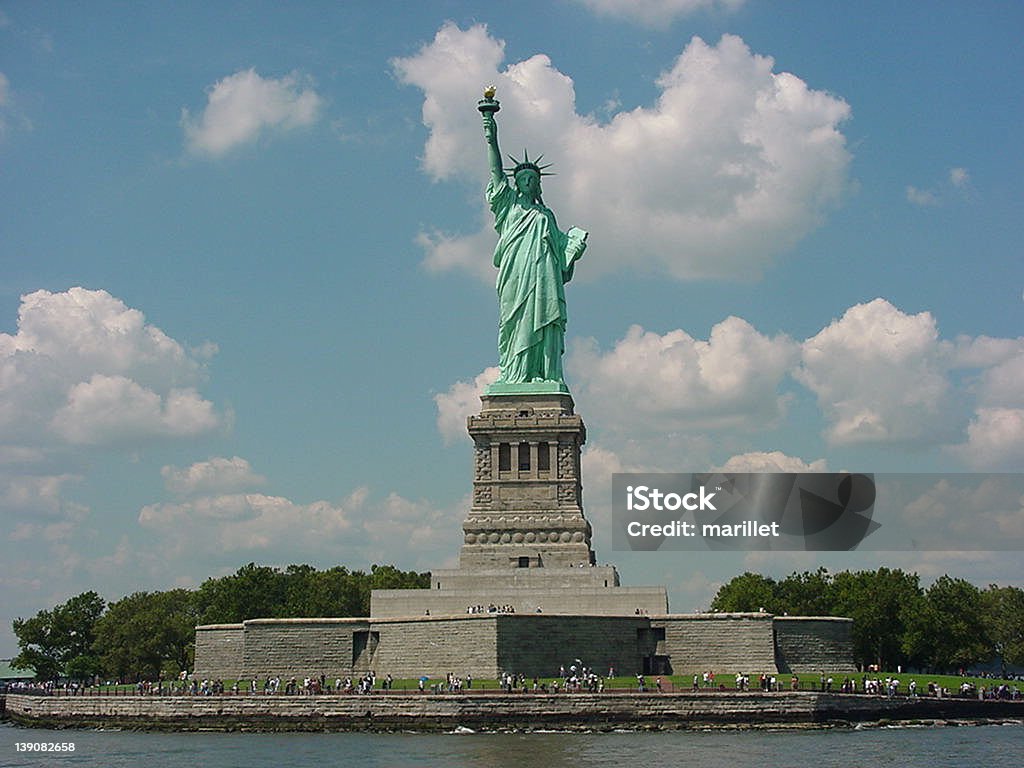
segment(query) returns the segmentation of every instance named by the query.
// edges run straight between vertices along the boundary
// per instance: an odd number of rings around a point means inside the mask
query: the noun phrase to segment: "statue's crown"
[[[535,160],[531,161],[525,148],[522,160],[518,160],[513,156],[509,154],[509,158],[514,165],[505,169],[513,177],[521,171],[526,169],[534,171],[540,176],[549,176],[554,174],[545,172],[545,169],[551,167],[551,164],[540,165],[543,155],[538,156]]]

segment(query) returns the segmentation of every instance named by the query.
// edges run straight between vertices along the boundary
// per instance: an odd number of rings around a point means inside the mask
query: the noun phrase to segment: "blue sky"
[[[500,138],[506,152],[543,152],[558,175],[545,179],[545,198],[562,223],[590,230],[590,246],[568,289],[567,377],[586,423],[585,500],[601,561],[618,563],[625,584],[667,584],[673,611],[705,607],[719,583],[748,568],[781,576],[795,569],[894,566],[988,582],[1024,584],[1017,553],[638,555],[610,552],[610,475],[614,470],[817,469],[886,472],[1019,472],[1024,464],[1022,200],[1021,8],[1015,4],[573,0],[507,4],[449,1],[415,3],[0,3],[0,383],[1,657],[16,651],[9,623],[91,587],[111,600],[136,590],[194,585],[247,563],[367,566],[380,561],[418,570],[455,565],[469,490],[470,447],[463,422],[496,361],[491,232],[481,197],[488,167],[475,102],[483,85],[498,85]],[[1007,533],[1024,534],[1020,502],[990,512]],[[931,524],[964,523],[959,508],[935,513]]]

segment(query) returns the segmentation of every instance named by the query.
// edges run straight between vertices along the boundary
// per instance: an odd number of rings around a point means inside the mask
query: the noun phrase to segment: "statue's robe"
[[[497,184],[492,180],[487,187],[487,198],[495,219],[495,228],[499,236],[492,259],[498,269],[497,286],[500,313],[498,346],[501,374],[498,382],[519,383],[537,380],[563,382],[562,358],[567,317],[564,284],[571,279],[575,263],[585,248],[585,232],[574,228],[567,234],[558,229],[554,214],[542,204],[528,202],[503,178]]]

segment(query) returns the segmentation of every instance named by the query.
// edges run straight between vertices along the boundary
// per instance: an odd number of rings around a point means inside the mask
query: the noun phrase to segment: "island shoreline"
[[[450,732],[460,728],[478,731],[572,731],[817,728],[892,725],[1024,724],[1024,701],[917,697],[892,697],[814,692],[691,692],[682,693],[521,694],[489,693],[485,695],[431,694],[400,696],[367,695],[269,696],[222,695],[206,697],[176,696],[41,696],[9,693],[4,701],[3,718],[22,727],[61,729],[112,729],[154,731],[297,732],[397,731]]]

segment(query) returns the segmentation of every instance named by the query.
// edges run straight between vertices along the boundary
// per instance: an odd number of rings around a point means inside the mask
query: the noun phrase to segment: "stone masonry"
[[[851,620],[828,617],[776,617],[766,614],[669,614],[665,587],[622,587],[615,566],[596,564],[591,527],[584,515],[580,454],[587,432],[569,393],[483,395],[481,412],[467,420],[474,444],[472,505],[464,524],[459,568],[433,571],[429,590],[373,590],[369,618],[337,619],[251,619],[239,624],[197,627],[195,675],[227,679],[274,676],[359,676],[371,670],[398,678],[443,677],[448,673],[493,679],[503,672],[549,677],[577,659],[603,673],[611,666],[620,674],[686,674],[712,670],[723,674],[853,670]]]
[[[591,527],[583,515],[580,453],[586,434],[582,419],[574,413],[573,399],[567,394],[484,396],[481,413],[468,419],[468,431],[474,442],[473,504],[463,527],[464,538],[459,565],[466,570],[506,569],[512,567],[563,567],[592,565],[596,561],[591,546]]]
[[[652,631],[658,638],[657,646],[652,652],[656,664],[661,660],[667,661],[669,669],[649,670],[675,674],[690,674],[707,671],[755,673],[776,671],[774,647],[774,617],[768,614],[718,614],[670,615],[652,620]]]
[[[568,392],[506,395],[483,395],[480,414],[468,418],[467,429],[474,442],[472,506],[464,523],[459,568],[432,572],[431,591],[375,590],[371,599],[371,618],[460,614],[475,606],[511,607],[515,612],[602,615],[664,614],[669,610],[665,587],[622,588],[614,565],[596,565],[591,526],[584,516],[581,453],[587,432]]]
[[[18,725],[51,728],[136,729],[254,731],[450,731],[459,726],[488,730],[566,729],[609,730],[617,727],[655,729],[757,728],[766,725],[819,725],[885,721],[946,723],[967,718],[977,722],[1020,723],[1024,702],[957,698],[891,697],[811,692],[754,692],[551,694],[426,695],[320,696],[56,696],[6,695],[6,715]]]
[[[773,623],[777,663],[780,672],[807,673],[817,673],[823,670],[852,670],[852,642],[851,638],[852,620],[834,617],[776,617]]]
[[[578,658],[604,674],[610,665],[620,674],[689,674],[711,670],[721,673],[852,672],[851,619],[776,617],[766,614],[669,614],[657,616],[613,616],[554,614],[466,614],[455,616],[423,616],[387,619],[259,619],[236,625],[213,625],[197,628],[195,676],[228,679],[327,675],[328,679],[364,674],[370,670],[400,678],[443,677],[449,672],[494,680],[502,671],[549,677]]]

